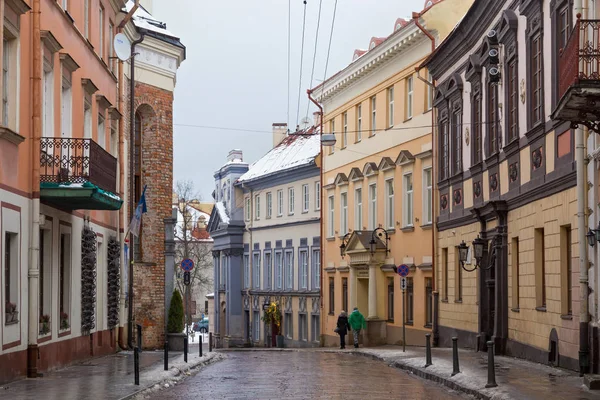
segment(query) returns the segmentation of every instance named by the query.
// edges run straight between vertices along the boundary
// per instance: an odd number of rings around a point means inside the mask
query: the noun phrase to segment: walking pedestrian
[[[338,318],[336,326],[336,332],[339,334],[340,338],[340,349],[345,349],[345,346],[346,336],[350,327],[348,320],[348,317],[345,311],[342,310]]]
[[[353,311],[350,315],[349,320],[349,324],[351,328],[353,333],[354,343],[354,347],[357,348],[359,347],[359,339],[360,331],[366,328],[366,322],[364,317],[359,311],[357,307],[354,307]]]

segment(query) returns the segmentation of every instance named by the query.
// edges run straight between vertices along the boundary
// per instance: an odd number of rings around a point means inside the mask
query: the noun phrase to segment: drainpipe
[[[434,189],[436,185],[435,182],[436,159],[437,155],[435,143],[436,143],[435,126],[435,110],[432,105],[431,114],[432,140],[432,166],[431,170],[432,180],[432,226],[431,230],[432,234],[432,291],[433,297],[432,301],[433,337],[433,345],[437,347],[439,340],[438,309],[439,292],[436,289],[436,258],[437,254],[436,237],[437,233],[436,214],[437,208],[436,206],[437,194]],[[419,20],[422,14],[414,12],[412,17],[416,25],[431,41],[431,52],[435,51],[436,43],[435,37],[423,27]],[[431,87],[432,93],[432,103],[436,88],[435,83],[430,82],[420,76],[420,67],[415,68],[417,73],[417,77],[426,84]]]
[[[135,112],[134,108],[135,104],[135,46],[143,41],[146,34],[142,32],[139,39],[135,40],[131,44],[130,73],[130,102],[129,106],[130,116],[130,140],[129,144],[130,184],[130,189],[129,193],[130,199],[130,214],[132,217],[135,209],[134,182],[134,153],[135,131]],[[128,321],[128,342],[129,348],[133,348],[133,302],[134,298],[133,285],[133,277],[134,273],[133,262],[134,238],[133,232],[130,232],[129,267],[129,298]]]
[[[320,218],[320,267],[320,296],[321,300],[320,305],[321,311],[321,315],[323,315],[323,276],[324,248],[324,232],[323,209],[324,205],[323,200],[323,179],[324,159],[323,144],[320,140],[320,159],[321,163],[320,168]],[[323,136],[323,125],[324,115],[323,108],[312,96],[313,90],[307,90],[308,99],[320,109],[320,135]],[[324,342],[323,338],[321,338],[321,345],[323,346]],[[323,323],[320,328],[323,331]],[[322,85],[326,85],[324,81]],[[323,332],[321,333],[323,337]]]
[[[32,206],[29,258],[28,281],[28,340],[27,363],[27,378],[38,378],[38,364],[39,352],[37,339],[38,335],[39,311],[39,274],[40,210],[40,152],[41,130],[41,72],[42,68],[41,51],[40,23],[41,15],[40,0],[34,0],[32,4],[32,41],[33,45],[32,74],[32,100],[33,104],[32,111],[32,162],[31,189],[33,193]]]

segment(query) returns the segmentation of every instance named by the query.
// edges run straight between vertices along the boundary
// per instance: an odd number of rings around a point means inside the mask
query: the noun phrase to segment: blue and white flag
[[[129,228],[129,230],[135,237],[139,237],[139,233],[141,225],[142,214],[147,212],[147,209],[145,197],[145,193],[147,185],[145,185],[143,191],[136,209],[131,221]]]

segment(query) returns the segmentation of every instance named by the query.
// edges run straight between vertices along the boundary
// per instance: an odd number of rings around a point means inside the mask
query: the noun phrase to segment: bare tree
[[[178,209],[178,219],[175,231],[175,238],[176,262],[174,274],[182,279],[176,279],[177,287],[183,295],[186,293],[182,275],[176,273],[180,271],[180,264],[183,259],[191,259],[194,263],[194,268],[190,275],[190,279],[191,283],[189,287],[190,291],[187,297],[188,301],[193,298],[192,293],[198,290],[203,290],[209,291],[213,284],[212,273],[213,266],[212,249],[213,245],[212,240],[200,239],[194,236],[194,230],[198,228],[200,212],[194,206],[200,205],[200,197],[194,188],[193,182],[189,181],[178,181],[176,184],[175,193],[177,197],[177,204],[173,205]],[[191,321],[191,315],[188,315],[188,321]]]

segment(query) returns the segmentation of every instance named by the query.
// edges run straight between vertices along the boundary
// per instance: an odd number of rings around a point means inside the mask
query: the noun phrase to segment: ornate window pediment
[[[383,157],[380,163],[379,164],[378,169],[382,171],[390,170],[396,168],[396,165],[393,160],[389,157]]]
[[[348,183],[348,177],[343,173],[338,173],[334,181],[334,184],[338,186],[345,185],[349,184]]]
[[[477,54],[472,54],[469,58],[469,62],[468,62],[465,76],[466,80],[471,82],[472,84],[479,83],[481,77],[482,67],[481,63],[481,59]]]
[[[348,177],[348,179],[354,182],[356,181],[363,180],[364,176],[360,169],[357,167],[353,167],[355,168],[352,168]]]
[[[400,154],[399,155],[396,160],[396,164],[402,166],[414,163],[415,159],[415,157],[407,150],[401,150]]]
[[[367,162],[364,167],[363,170],[363,175],[367,177],[373,176],[377,175],[379,171],[377,165],[373,162]]]

